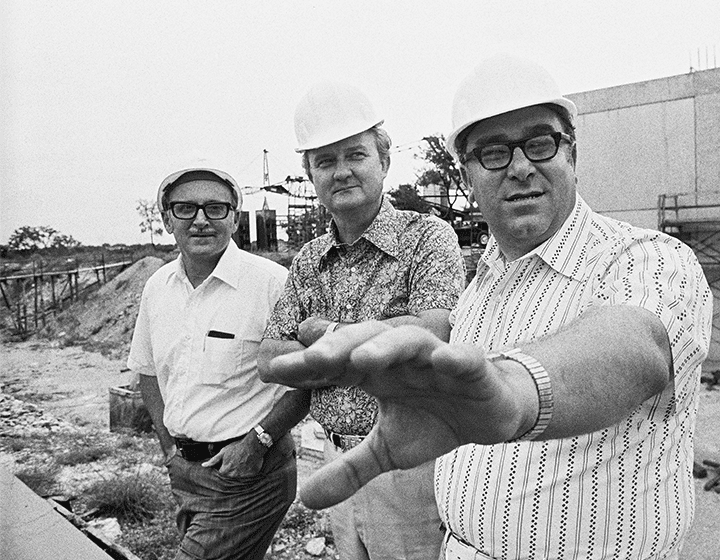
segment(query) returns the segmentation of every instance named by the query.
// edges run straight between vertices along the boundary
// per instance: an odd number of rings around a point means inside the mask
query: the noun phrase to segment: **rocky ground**
[[[122,361],[74,346],[64,347],[57,342],[37,341],[2,343],[2,364],[0,368],[0,438],[11,445],[0,445],[0,464],[15,472],[32,466],[33,462],[42,463],[48,459],[41,454],[28,453],[28,448],[18,445],[17,451],[11,442],[47,436],[49,445],[57,440],[64,442],[57,453],[72,445],[73,441],[95,438],[105,444],[117,447],[130,445],[122,439],[129,436],[109,431],[109,388],[127,385],[132,380]],[[280,560],[327,559],[337,558],[326,514],[308,510],[297,503],[289,512],[284,526],[277,534],[267,558]],[[63,467],[57,477],[59,485],[53,493],[78,498],[92,482],[128,470],[124,459],[118,461],[110,457],[95,462]],[[148,451],[146,459],[131,467],[138,472],[152,472],[161,480],[167,479],[158,449],[151,435],[138,439],[137,454]],[[297,473],[301,482],[319,467],[319,458],[310,451],[301,449]],[[116,522],[99,520],[100,525],[107,525],[112,536],[123,542],[121,528]],[[300,426],[295,439],[300,442]]]

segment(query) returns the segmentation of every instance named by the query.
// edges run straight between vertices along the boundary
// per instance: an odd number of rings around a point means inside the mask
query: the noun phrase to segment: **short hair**
[[[572,162],[574,166],[577,158],[576,134],[574,124],[569,112],[562,106],[552,103],[545,103],[538,105],[550,110],[558,116],[564,133],[571,137],[573,144],[571,152]],[[464,154],[467,147],[467,139],[469,135],[478,123],[483,121],[478,121],[464,130],[456,139],[455,144],[458,154]]]
[[[380,160],[385,163],[389,168],[390,162],[390,151],[392,144],[391,138],[390,137],[386,130],[379,125],[375,125],[366,131],[373,135]],[[310,169],[309,153],[313,150],[305,150],[302,154],[302,163],[305,173],[312,182],[312,177]]]
[[[161,199],[163,209],[169,209],[169,199],[172,192],[179,186],[186,183],[201,180],[212,181],[227,187],[231,194],[231,198],[233,206],[233,210],[237,210],[241,201],[237,191],[232,184],[216,174],[210,171],[202,170],[191,170],[181,175],[174,181],[165,187]]]

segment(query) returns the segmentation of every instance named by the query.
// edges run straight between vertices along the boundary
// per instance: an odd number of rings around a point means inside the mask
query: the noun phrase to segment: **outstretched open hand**
[[[316,473],[301,490],[301,499],[311,508],[324,508],[344,500],[377,475],[390,470],[411,468],[431,460],[465,443],[495,443],[509,439],[516,433],[522,417],[516,388],[509,377],[487,360],[482,347],[467,345],[448,345],[426,330],[415,326],[391,328],[378,321],[368,321],[344,328],[324,337],[307,349],[275,358],[269,365],[274,380],[294,387],[311,388],[333,385],[357,385],[378,399],[379,411],[377,423],[363,443]]]

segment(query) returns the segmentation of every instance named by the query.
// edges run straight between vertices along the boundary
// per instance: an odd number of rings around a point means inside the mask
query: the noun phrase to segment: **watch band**
[[[538,393],[539,405],[538,415],[533,427],[525,433],[519,437],[508,441],[509,442],[530,441],[535,439],[544,432],[551,420],[553,414],[554,402],[551,382],[548,374],[544,367],[534,358],[526,354],[522,353],[521,349],[517,348],[511,350],[490,354],[486,357],[491,361],[499,359],[505,359],[517,362],[524,366],[530,374],[535,384]]]
[[[257,437],[261,444],[268,448],[272,447],[274,443],[273,438],[266,432],[262,426],[258,424],[254,427]]]

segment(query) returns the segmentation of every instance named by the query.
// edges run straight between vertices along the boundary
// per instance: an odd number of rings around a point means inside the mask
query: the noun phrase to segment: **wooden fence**
[[[44,270],[33,262],[33,271],[29,273],[0,277],[0,292],[3,306],[10,318],[14,332],[21,335],[27,335],[45,326],[47,316],[58,312],[67,304],[77,301],[82,294],[94,286],[107,282],[110,277],[132,264],[133,260],[125,260],[109,264],[105,263],[103,255],[100,263],[93,266],[81,267],[77,264],[64,270]]]

